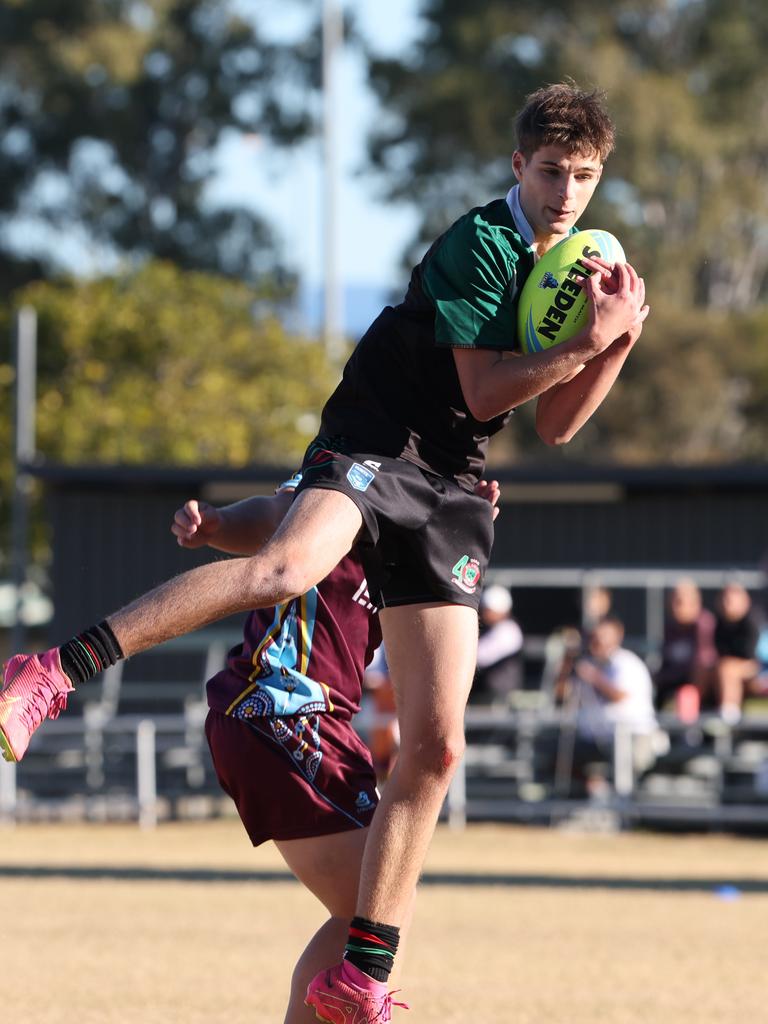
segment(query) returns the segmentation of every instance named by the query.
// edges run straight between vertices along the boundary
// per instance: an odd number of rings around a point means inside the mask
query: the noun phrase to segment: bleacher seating
[[[138,809],[139,732],[141,723],[153,722],[153,784],[166,814],[176,814],[195,797],[217,814],[227,805],[218,788],[202,732],[206,712],[203,683],[223,662],[227,649],[239,636],[212,628],[119,664],[77,691],[66,714],[40,728],[16,774],[16,814],[25,817],[81,812],[97,816],[135,816]],[[684,827],[768,827],[768,700],[751,703],[743,720],[731,727],[711,715],[686,726],[669,714],[660,722],[670,737],[670,748],[613,803],[618,822]],[[445,808],[453,820],[488,818],[548,822],[563,821],[577,806],[554,778],[544,775],[537,760],[537,742],[547,734],[556,740],[568,723],[563,711],[553,706],[552,667],[558,657],[554,639],[535,634],[526,636],[526,688],[512,694],[504,707],[471,706],[467,713],[467,754]],[[679,573],[670,570],[603,577],[570,571],[559,582],[567,588],[607,581],[613,588],[634,588],[643,598],[634,603],[645,608],[645,620],[633,623],[629,645],[643,653],[653,649],[665,589]],[[493,577],[515,588],[558,585],[550,571],[538,578],[530,569],[519,579],[510,569]],[[714,589],[725,575],[712,570],[700,582]],[[749,584],[755,587],[763,575],[755,573]],[[358,723],[364,733],[365,716]]]

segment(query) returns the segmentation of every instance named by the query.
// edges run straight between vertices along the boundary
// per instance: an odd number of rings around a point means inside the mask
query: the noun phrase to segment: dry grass
[[[404,1024],[593,1024],[600,1019],[615,1024],[734,1024],[765,1019],[763,950],[768,908],[768,844],[764,841],[713,836],[681,837],[639,835],[591,836],[491,826],[473,827],[458,835],[441,830],[435,839],[402,981],[413,1010],[400,1016]],[[292,881],[241,880],[243,871],[275,872],[282,864],[272,848],[251,849],[236,822],[164,826],[149,834],[128,826],[27,826],[0,831],[0,895],[5,926],[1,965],[4,1020],[34,1024],[278,1024],[293,957],[323,914],[311,898]],[[60,868],[62,877],[13,876],[13,867]],[[715,890],[718,880],[743,887],[738,899],[722,899]],[[174,878],[174,872],[220,872],[222,880]],[[494,875],[477,884],[444,875]],[[68,877],[71,868],[93,868],[93,877]],[[147,877],[113,877],[140,867]]]

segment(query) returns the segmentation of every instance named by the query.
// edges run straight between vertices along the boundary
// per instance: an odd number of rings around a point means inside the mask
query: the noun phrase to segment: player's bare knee
[[[399,756],[405,770],[412,770],[417,778],[429,778],[438,783],[447,785],[453,776],[465,750],[465,742],[463,731],[448,735],[436,735],[421,741],[414,750],[401,749]]]
[[[441,745],[440,750],[440,774],[450,780],[453,776],[464,754],[466,745],[463,732],[445,740]]]
[[[283,557],[263,559],[257,556],[251,562],[248,581],[254,597],[253,606],[263,602],[263,595],[265,591],[269,594],[270,603],[275,604],[286,602],[305,593],[314,583],[303,568],[297,561]]]

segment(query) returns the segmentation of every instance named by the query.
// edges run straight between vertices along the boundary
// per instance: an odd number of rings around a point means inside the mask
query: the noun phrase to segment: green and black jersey
[[[356,450],[403,458],[430,472],[452,478],[468,490],[483,475],[488,439],[508,421],[509,413],[483,423],[472,417],[463,398],[451,349],[458,348],[509,351],[518,349],[516,324],[518,292],[533,266],[532,234],[519,206],[515,188],[507,197],[473,209],[458,220],[436,241],[413,272],[405,298],[398,306],[385,308],[369,329],[348,361],[342,381],[323,409],[321,436],[343,438],[346,450]]]

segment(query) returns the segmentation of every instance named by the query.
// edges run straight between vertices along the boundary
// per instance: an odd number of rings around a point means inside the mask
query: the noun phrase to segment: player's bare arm
[[[558,445],[569,442],[599,407],[611,389],[634,345],[640,336],[643,327],[642,322],[634,326],[588,363],[571,379],[553,386],[539,397],[536,410],[536,428],[538,436],[547,444]]]
[[[536,427],[539,437],[548,444],[555,445],[567,443],[589,419],[609,393],[629,354],[642,333],[643,324],[650,310],[645,301],[645,284],[630,265],[626,265],[630,289],[636,298],[638,312],[635,320],[627,330],[577,372],[546,391],[539,397],[536,413]],[[591,303],[589,330],[596,313],[595,305]],[[615,274],[616,283],[621,279]]]
[[[639,307],[639,299],[644,297],[644,285],[630,264],[618,264],[615,271],[618,286],[607,291],[607,273],[596,273],[584,282],[590,304],[590,319],[585,329],[568,341],[539,353],[506,358],[500,353],[484,350],[453,350],[463,394],[471,413],[481,421],[486,421],[541,395],[569,378],[574,381],[583,374],[584,367],[635,327],[647,314],[647,307]],[[583,400],[593,403],[591,396],[583,394]],[[598,400],[584,419],[600,404]],[[582,382],[576,387],[583,393]]]
[[[175,514],[171,530],[180,546],[191,549],[208,546],[227,553],[238,555],[251,555],[259,551],[275,531],[287,512],[292,502],[293,489],[286,489],[273,496],[254,496],[218,509],[204,501],[190,499]]]

